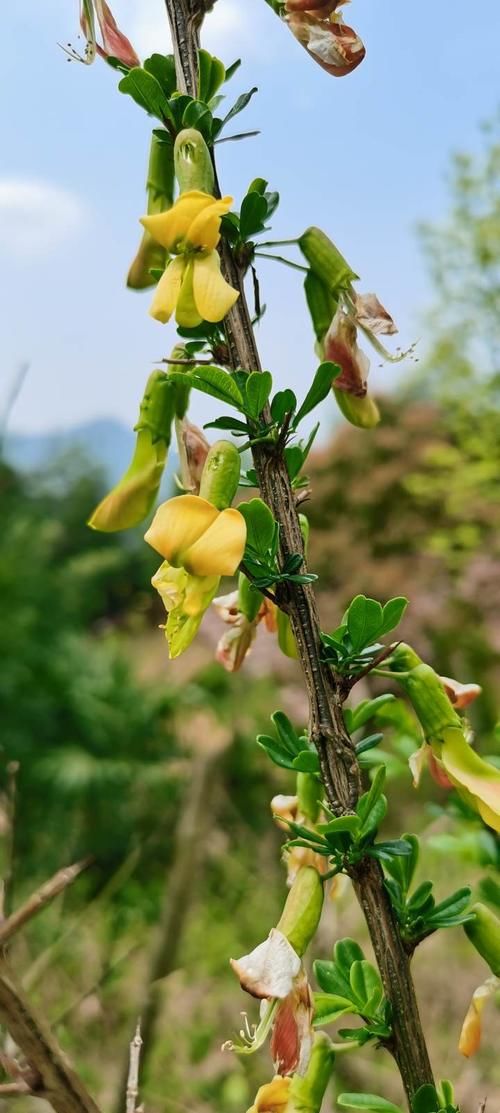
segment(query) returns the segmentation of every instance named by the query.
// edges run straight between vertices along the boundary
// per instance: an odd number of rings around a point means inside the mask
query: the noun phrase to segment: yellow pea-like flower
[[[158,284],[150,311],[152,316],[163,323],[167,323],[175,311],[176,322],[183,327],[195,327],[204,320],[214,323],[222,320],[238,298],[239,293],[228,284],[221,273],[220,262],[216,249],[220,239],[221,218],[231,208],[232,198],[226,197],[219,200],[201,191],[193,190],[182,194],[167,212],[142,217],[141,222],[150,235],[173,256]]]
[[[233,575],[242,559],[246,541],[246,524],[242,514],[235,508],[219,510],[205,499],[198,496],[187,494],[168,500],[159,507],[151,525],[144,538],[172,566],[185,569],[191,576],[212,576]]]

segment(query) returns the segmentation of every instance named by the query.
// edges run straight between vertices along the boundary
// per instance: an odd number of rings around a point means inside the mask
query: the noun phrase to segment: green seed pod
[[[298,772],[296,782],[299,811],[313,824],[317,823],[323,792],[322,785],[319,779],[311,773]]]
[[[167,375],[161,371],[154,371],[149,377],[140,407],[139,419],[135,427],[137,435],[133,458],[123,477],[94,510],[87,524],[92,528],[105,533],[131,528],[143,521],[152,508],[158,493],[167,457],[176,402],[176,385],[168,382]]]
[[[157,132],[153,131],[151,141],[150,154],[146,187],[147,191],[147,215],[155,215],[170,209],[173,203],[174,187],[174,168],[173,145],[171,138],[166,131]],[[166,250],[145,230],[136,256],[131,264],[127,278],[127,287],[134,289],[143,289],[155,285],[158,278],[151,274],[151,270],[164,270],[168,256]]]
[[[350,284],[359,277],[355,273],[330,239],[321,229],[313,226],[307,229],[297,241],[312,271],[324,284],[331,294],[339,290],[349,288]]]
[[[310,1058],[305,1075],[295,1074],[291,1079],[289,1103],[295,1113],[320,1113],[321,1108],[325,1093],[332,1074],[335,1057],[331,1040],[325,1032],[319,1032],[315,1034]]]
[[[353,425],[359,428],[370,429],[375,427],[380,421],[380,413],[377,404],[370,396],[366,395],[362,397],[356,396],[342,390],[333,388],[333,392],[338,406],[345,418]]]
[[[298,872],[289,893],[277,928],[286,938],[299,956],[304,954],[317,929],[321,915],[323,903],[323,885],[318,871],[313,866],[304,866]]]
[[[221,440],[214,443],[207,456],[201,478],[199,495],[214,505],[217,509],[222,510],[230,506],[238,488],[240,475],[241,463],[239,454],[235,445],[229,441]]]
[[[245,616],[249,622],[253,622],[257,616],[263,600],[263,596],[258,590],[254,589],[244,573],[240,573],[238,583],[238,610]]]
[[[495,976],[500,978],[500,920],[491,909],[482,903],[478,902],[471,907],[470,911],[475,914],[475,918],[463,925],[466,934],[472,944],[488,965]]]
[[[176,138],[174,148],[174,155],[175,173],[181,193],[198,190],[213,196],[215,183],[213,164],[207,144],[199,131],[189,128],[181,131]]]
[[[441,679],[431,667],[423,662],[409,646],[401,643],[391,656],[390,666],[411,702],[428,741],[439,741],[446,729],[450,727],[462,729],[462,721],[454,709],[446,693]]]

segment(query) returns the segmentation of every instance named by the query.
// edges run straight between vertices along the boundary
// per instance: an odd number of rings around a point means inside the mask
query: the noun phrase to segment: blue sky
[[[366,41],[367,59],[353,74],[338,80],[328,76],[311,61],[262,0],[218,0],[207,25],[205,44],[228,63],[243,55],[244,64],[229,88],[232,96],[256,83],[260,89],[240,123],[262,130],[259,138],[219,148],[222,188],[239,199],[253,176],[264,176],[283,198],[272,228],[276,238],[299,234],[310,222],[323,226],[362,277],[361,290],[375,290],[401,327],[398,342],[405,346],[421,334],[421,316],[431,297],[414,230],[419,219],[439,220],[447,213],[446,174],[450,151],[478,147],[478,123],[494,113],[498,100],[498,44],[500,40],[500,5],[497,0],[453,0],[427,6],[405,0],[353,0],[347,17]],[[0,250],[2,261],[1,397],[5,397],[19,364],[30,361],[30,374],[12,415],[11,428],[31,432],[64,428],[103,415],[133,424],[144,381],[154,362],[172,347],[175,327],[154,323],[146,314],[150,295],[127,292],[123,280],[139,239],[151,121],[128,99],[115,92],[116,74],[100,60],[91,67],[67,63],[57,42],[77,44],[78,0],[27,0],[22,4],[7,3],[3,15],[3,95],[0,100],[3,163],[0,170]],[[264,361],[281,385],[306,386],[315,367],[311,332],[303,300],[300,274],[263,262],[260,281],[268,310],[259,332]],[[113,0],[114,15],[141,55],[170,49],[162,0]],[[393,368],[378,369],[374,358],[373,383],[384,390],[391,387]],[[207,421],[214,413],[206,397],[195,399],[194,419]]]

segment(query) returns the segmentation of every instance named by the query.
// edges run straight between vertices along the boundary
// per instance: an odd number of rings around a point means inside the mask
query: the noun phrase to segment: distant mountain
[[[132,431],[113,419],[98,419],[69,429],[52,431],[47,433],[35,434],[7,433],[5,448],[5,455],[9,463],[21,471],[38,471],[69,451],[76,451],[103,471],[107,481],[114,483],[123,472],[130,458],[134,441],[134,435]]]

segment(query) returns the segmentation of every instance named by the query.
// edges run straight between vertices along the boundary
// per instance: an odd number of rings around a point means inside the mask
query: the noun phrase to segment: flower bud
[[[299,870],[289,893],[279,922],[276,929],[286,937],[296,953],[301,957],[304,953],[315,934],[320,920],[323,904],[323,886],[318,872],[314,867],[306,866]]]
[[[259,614],[263,599],[262,594],[257,590],[253,588],[250,582],[243,572],[239,574],[237,606],[238,611],[242,613],[249,622],[254,622]]]
[[[318,819],[323,791],[321,782],[317,777],[309,773],[299,772],[297,775],[297,799],[299,812],[308,819],[311,823],[315,824]]]
[[[175,426],[180,465],[180,478],[183,489],[194,494],[199,494],[201,477],[210,447],[209,443],[201,430],[185,417],[176,417]]]
[[[495,976],[500,977],[500,920],[490,908],[479,902],[472,906],[470,910],[474,915],[474,919],[464,924],[464,931],[472,944],[490,968]]]
[[[320,10],[308,11],[289,11],[286,16],[288,25],[295,37],[319,65],[331,75],[341,77],[351,72],[363,61],[366,51],[362,41],[354,29],[344,24],[341,15],[333,15],[331,4],[327,4],[324,19]]]
[[[201,133],[195,129],[189,128],[181,131],[176,138],[174,148],[174,157],[175,173],[181,193],[192,191],[200,191],[209,195],[213,195],[215,186],[215,179],[213,165],[208,147]]]
[[[166,374],[161,371],[154,371],[149,377],[141,404],[139,418],[135,428],[137,435],[133,458],[127,470],[117,485],[108,493],[95,510],[88,521],[88,525],[95,530],[110,532],[131,528],[139,523],[149,514],[158,493],[167,457],[175,406],[176,386],[168,381]]]
[[[319,227],[311,226],[299,238],[298,243],[312,271],[325,285],[330,292],[348,288],[353,280],[358,278],[347,262],[327,235]]]
[[[168,132],[152,132],[146,188],[147,192],[147,215],[156,215],[170,209],[173,203],[174,185],[174,166],[172,141]],[[168,255],[165,249],[154,239],[149,231],[145,228],[137,254],[130,267],[127,279],[127,287],[134,289],[142,289],[155,285],[158,279],[151,272],[155,270],[164,271]]]
[[[278,644],[281,651],[286,657],[293,659],[298,659],[298,651],[296,641],[292,630],[289,615],[278,608],[277,615],[277,622]]]
[[[236,447],[232,442],[221,440],[214,443],[207,456],[200,481],[200,496],[205,499],[218,509],[223,510],[230,506],[238,488],[241,468],[240,456]]]

